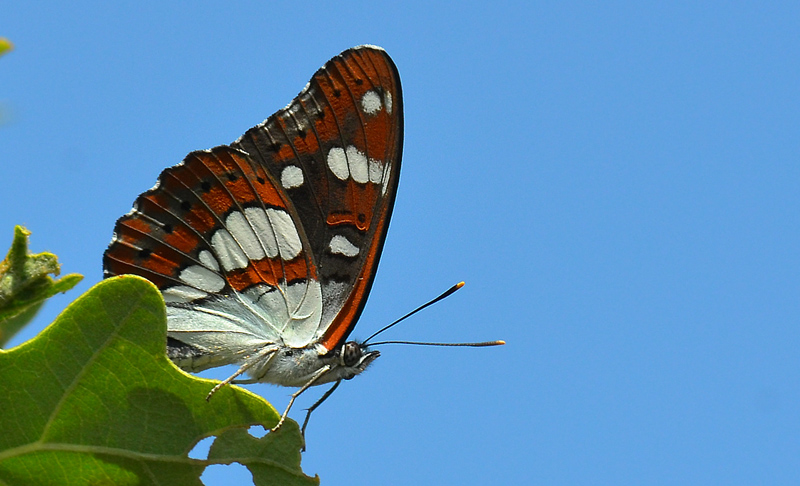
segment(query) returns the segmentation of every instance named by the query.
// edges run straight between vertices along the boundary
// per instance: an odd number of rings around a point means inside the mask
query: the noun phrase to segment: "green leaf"
[[[293,421],[286,421],[278,431],[270,433],[259,439],[254,437],[241,428],[229,430],[219,435],[212,445],[209,454],[209,459],[220,464],[229,464],[233,462],[238,462],[246,466],[254,476],[255,484],[260,485],[281,485],[290,484],[294,476],[294,470],[299,469],[301,456],[300,451],[303,445],[298,425]]]
[[[216,382],[193,377],[177,369],[165,355],[166,327],[165,305],[159,292],[150,282],[135,276],[123,276],[101,282],[73,303],[39,336],[9,351],[0,351],[0,380],[3,384],[0,412],[0,484],[72,485],[77,484],[144,485],[201,485],[199,477],[207,464],[252,461],[253,450],[242,456],[228,455],[224,461],[191,459],[187,455],[200,439],[258,423],[269,429],[280,415],[262,398],[236,386],[223,387],[208,402],[205,397]],[[298,460],[301,438],[295,422],[288,422],[276,433],[268,433],[271,452],[258,451],[273,461],[283,484],[318,484],[316,479],[303,475]],[[273,482],[259,479],[258,486]]]
[[[10,40],[6,38],[0,37],[0,57],[4,54],[13,50],[13,45]]]
[[[53,280],[49,275],[59,275],[60,266],[55,255],[50,253],[30,254],[28,250],[28,237],[31,233],[21,226],[16,226],[12,245],[6,257],[0,264],[0,347],[4,346],[10,338],[30,321],[41,307],[45,300],[60,292],[65,292],[75,286],[83,277],[77,274],[69,274],[58,280]]]

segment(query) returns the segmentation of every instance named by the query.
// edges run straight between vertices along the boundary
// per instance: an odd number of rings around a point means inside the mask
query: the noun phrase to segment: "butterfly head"
[[[348,380],[361,373],[377,358],[380,356],[380,351],[369,351],[367,346],[354,341],[348,341],[334,351],[333,362],[336,366],[331,373],[336,375],[336,379],[344,379]]]

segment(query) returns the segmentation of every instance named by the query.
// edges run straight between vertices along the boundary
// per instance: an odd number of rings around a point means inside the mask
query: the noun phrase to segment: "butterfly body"
[[[254,361],[246,371],[252,378],[251,382],[269,383],[289,387],[303,387],[322,369],[330,370],[315,381],[312,385],[320,385],[344,379],[350,379],[359,374],[381,354],[377,351],[370,351],[353,341],[349,341],[331,351],[317,344],[312,344],[306,347],[298,348],[288,346],[284,343],[264,341],[255,345],[241,354]],[[227,356],[228,352],[221,350],[216,353],[198,351],[177,340],[168,337],[168,357],[185,371],[197,372],[213,367],[242,361],[228,358],[214,363],[209,357]]]
[[[305,89],[287,106],[247,132],[234,143],[191,153],[179,164],[163,171],[155,187],[139,196],[132,211],[118,220],[112,241],[104,256],[104,275],[137,274],[149,279],[162,291],[167,307],[169,357],[181,368],[194,372],[231,363],[241,367],[226,383],[246,372],[250,379],[236,382],[264,382],[293,387],[305,387],[349,379],[365,370],[380,354],[347,339],[364,307],[377,267],[388,227],[399,178],[403,132],[402,99],[399,76],[392,60],[380,47],[362,46],[342,52],[317,71]]]

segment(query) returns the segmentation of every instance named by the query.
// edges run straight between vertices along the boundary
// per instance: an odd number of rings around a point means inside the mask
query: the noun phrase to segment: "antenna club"
[[[462,281],[455,285],[456,290],[461,288],[466,284],[464,283],[466,282]]]
[[[471,345],[478,347],[484,347],[493,346],[504,345],[507,343],[503,340],[497,340],[495,341],[491,341],[476,343],[472,343]],[[469,345],[471,344],[466,344]]]

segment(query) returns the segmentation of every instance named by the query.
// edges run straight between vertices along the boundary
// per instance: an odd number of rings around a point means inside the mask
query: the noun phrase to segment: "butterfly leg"
[[[268,355],[275,353],[276,348],[272,347],[267,347],[260,351],[253,357],[247,360],[235,373],[218,384],[210,391],[206,398],[207,401],[210,400],[211,396],[224,386],[233,382],[235,378],[246,372],[250,368],[254,365],[260,362]],[[242,382],[246,382],[250,380],[242,380]]]
[[[315,403],[307,410],[307,414],[301,429],[301,434],[305,440],[305,431],[310,418],[311,413],[321,405],[336,389],[340,384],[342,380],[341,379],[336,381],[334,385]],[[302,450],[304,453],[305,449],[305,442]]]
[[[292,394],[286,409],[282,415],[278,423],[270,430],[273,432],[279,429],[285,420],[296,398],[310,387],[314,385],[314,383],[331,370],[331,365],[326,365],[319,369],[306,384],[302,386],[299,390]]]

